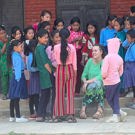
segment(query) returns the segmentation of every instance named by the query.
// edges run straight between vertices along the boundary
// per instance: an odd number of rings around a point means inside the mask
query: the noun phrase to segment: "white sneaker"
[[[118,115],[117,114],[113,114],[113,116],[109,118],[106,122],[110,123],[113,122],[111,123],[115,122],[114,123],[120,122],[120,119]]]
[[[15,120],[15,118],[14,117],[10,117],[9,120],[9,122],[14,122]]]
[[[121,122],[124,121],[127,115],[127,113],[121,110],[120,111],[120,116],[121,114],[120,119]]]
[[[21,117],[20,118],[16,118],[16,122],[20,123],[23,122],[28,122],[28,119]]]

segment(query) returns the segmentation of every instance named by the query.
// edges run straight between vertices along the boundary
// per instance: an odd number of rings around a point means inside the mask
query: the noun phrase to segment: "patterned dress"
[[[9,81],[10,75],[11,77],[12,70],[8,68],[7,63],[7,53],[6,51],[3,55],[1,52],[2,49],[4,45],[4,43],[0,41],[0,76],[1,80],[0,83],[1,81],[2,94],[6,96],[8,92]],[[7,48],[9,45],[9,43],[7,43]]]
[[[74,42],[75,39],[79,37],[83,37],[83,32],[81,31],[76,32],[71,30],[70,31],[70,38],[69,36],[68,41],[70,44],[74,44],[72,45],[76,48],[77,60],[77,80],[75,92],[78,93],[80,93],[81,83],[81,77],[83,70],[83,66],[81,65],[82,55],[82,48],[83,46],[82,41],[80,41]]]
[[[83,79],[90,80],[94,78],[96,78],[96,81],[87,85],[86,90],[86,92],[83,98],[83,106],[87,106],[89,104],[93,103],[94,101],[98,102],[98,103],[102,108],[104,104],[104,97],[103,86],[101,72],[102,60],[100,63],[96,64],[94,63],[92,59],[89,59],[84,69],[82,76],[82,81]]]

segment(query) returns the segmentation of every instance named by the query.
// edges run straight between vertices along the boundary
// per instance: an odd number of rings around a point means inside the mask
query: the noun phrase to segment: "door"
[[[0,24],[6,25],[5,26],[6,28],[8,33],[10,33],[12,27],[16,25],[22,28],[23,28],[24,22],[23,6],[23,0],[0,0]]]
[[[62,17],[67,25],[69,25],[70,21],[72,17],[77,16],[80,18],[81,22],[81,28],[84,29],[88,21],[91,20],[95,21],[98,25],[100,30],[105,24],[105,21],[109,12],[109,8],[110,4],[109,0],[57,0],[57,17]]]

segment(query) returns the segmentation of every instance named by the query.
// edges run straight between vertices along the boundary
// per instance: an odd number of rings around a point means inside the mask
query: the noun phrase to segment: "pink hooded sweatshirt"
[[[118,54],[119,49],[120,45],[120,40],[117,38],[112,38],[114,39],[110,39],[106,42],[108,42],[108,55],[104,58],[102,68],[102,73],[103,81],[104,85],[114,85],[120,82],[120,76],[122,76],[123,72],[123,61],[122,59]]]

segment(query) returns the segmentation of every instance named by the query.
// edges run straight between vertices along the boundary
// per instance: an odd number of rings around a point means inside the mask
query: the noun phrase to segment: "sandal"
[[[77,123],[77,122],[76,118],[72,115],[70,116],[68,116],[67,122],[70,123]]]
[[[91,117],[94,119],[98,119],[103,118],[103,110],[99,109],[98,109],[96,113]]]
[[[61,117],[57,117],[53,119],[53,122],[56,123],[62,122],[63,121],[59,118]]]
[[[80,114],[80,119],[87,119],[87,115],[86,115],[85,111],[81,111]]]

